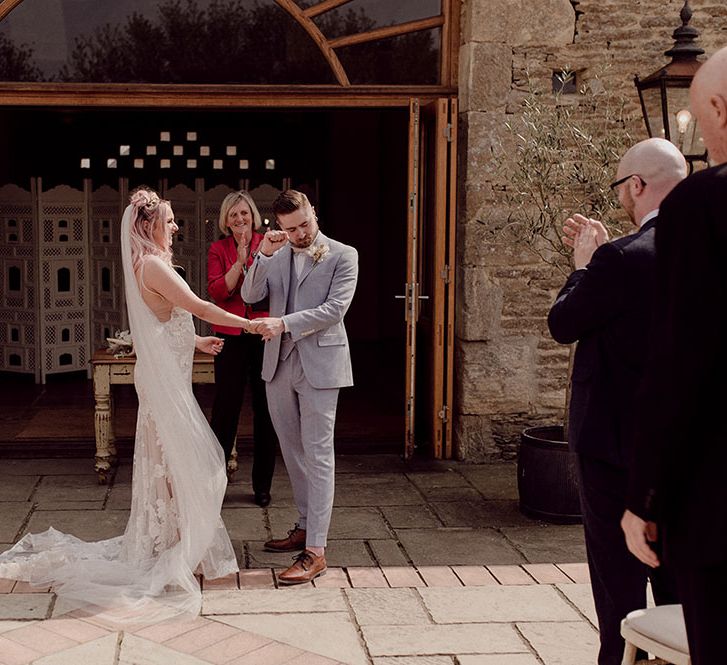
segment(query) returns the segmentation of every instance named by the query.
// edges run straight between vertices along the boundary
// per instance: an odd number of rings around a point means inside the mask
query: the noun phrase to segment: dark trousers
[[[264,382],[261,377],[264,343],[261,337],[252,334],[228,335],[218,333],[218,337],[225,340],[222,352],[214,358],[216,393],[212,412],[211,427],[218,439],[225,454],[226,460],[230,458],[237,431],[245,387],[248,381],[251,389],[253,412],[253,451],[252,484],[254,493],[270,492],[278,442],[269,414]]]
[[[683,607],[692,665],[723,665],[727,659],[724,638],[724,634],[727,627],[727,606],[724,601],[727,596],[727,561],[717,565],[701,567],[674,565],[675,574]],[[695,543],[695,547],[703,546],[709,547],[708,537],[702,545]]]
[[[654,572],[639,561],[628,551],[620,524],[624,512],[628,478],[627,468],[615,466],[594,458],[577,455],[580,494],[589,570],[600,634],[600,646],[598,665],[621,665],[625,643],[620,634],[620,622],[629,612],[646,607],[647,579],[651,577],[653,595],[658,605],[678,602],[675,591],[675,586],[663,565]]]

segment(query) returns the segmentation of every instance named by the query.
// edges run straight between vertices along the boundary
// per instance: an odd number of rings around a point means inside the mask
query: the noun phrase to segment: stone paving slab
[[[329,567],[364,566],[375,566],[376,562],[371,555],[370,543],[383,541],[343,540],[329,540],[326,550],[326,562]]]
[[[172,665],[209,665],[209,661],[171,649],[159,644],[153,644],[148,641],[126,633],[121,641],[118,657],[118,665]]]
[[[283,611],[287,613],[294,612],[308,613],[315,612],[344,612],[348,610],[343,592],[337,589],[318,589],[311,587],[298,589],[282,587],[274,590],[250,589],[242,592],[232,591],[211,591],[204,594],[203,615],[236,614],[262,614]]]
[[[481,495],[474,487],[462,486],[428,487],[420,488],[420,490],[427,500],[431,502],[451,502],[456,501],[467,502],[475,504],[484,500]]]
[[[544,585],[504,587],[498,586],[460,588],[424,588],[417,590],[435,623],[497,622],[570,621],[579,621],[583,619],[553,587]]]
[[[466,486],[467,484],[460,473],[451,468],[441,472],[409,472],[405,474],[407,478],[420,488],[424,488],[429,489],[433,488],[456,487]]]
[[[30,499],[39,480],[39,476],[20,476],[3,473],[0,474],[0,501],[20,501],[24,502]]]
[[[427,530],[421,529],[397,530],[396,533],[405,550],[415,565],[475,565],[487,563],[514,564],[525,562],[525,558],[495,529],[447,529]]]
[[[380,509],[386,520],[394,529],[409,528],[437,528],[443,526],[442,522],[433,511],[423,504],[414,504],[416,505],[398,506],[382,506]]]
[[[486,501],[479,499],[471,501],[432,502],[431,506],[446,527],[480,527],[485,524],[496,524],[500,526],[533,526],[533,521],[521,513],[518,508],[517,502],[509,500],[499,501]]]
[[[85,458],[51,458],[44,459],[2,459],[2,473],[9,475],[47,476],[52,475],[78,475],[85,474],[97,478],[93,468],[93,460]]]
[[[558,584],[557,588],[588,620],[596,628],[598,623],[592,592],[590,584]]]
[[[328,567],[363,566],[368,566],[377,565],[371,554],[370,549],[365,541],[361,540],[330,540],[326,549],[326,559]]]
[[[129,517],[129,511],[106,510],[103,514],[103,519],[99,519],[98,511],[92,510],[59,511],[36,511],[31,517],[23,533],[36,533],[45,531],[52,526],[60,531],[71,534],[83,540],[93,541],[111,538],[123,534]]]
[[[104,499],[85,501],[57,501],[46,499],[36,502],[35,510],[46,511],[62,511],[85,510],[93,510],[98,511],[114,507],[107,505]],[[130,501],[123,505],[119,505],[119,509],[128,511],[130,508]]]
[[[263,541],[247,541],[245,544],[250,568],[256,569],[265,568],[286,568],[292,564],[292,557],[294,553],[274,553],[263,550]],[[244,565],[242,558],[238,556],[238,564]]]
[[[359,638],[358,633],[348,612],[332,612],[326,614],[324,622],[317,614],[286,613],[238,615],[217,617],[219,621],[243,630],[266,636],[270,639],[350,665],[368,665],[368,659]]]
[[[395,589],[377,589],[346,589],[345,594],[350,603],[359,626],[372,625],[394,625],[431,624],[431,620],[420,597],[414,589],[403,588]]]
[[[379,472],[386,473],[402,473],[411,469],[410,464],[406,462],[398,455],[392,455],[382,454],[380,455],[347,455],[337,456],[336,461],[336,472],[342,474],[347,473],[358,474],[375,473]]]
[[[371,540],[368,544],[379,566],[408,566],[409,562],[405,554],[399,546],[397,540]]]
[[[34,499],[38,501],[95,501],[104,500],[108,491],[108,487],[99,484],[96,474],[87,474],[83,475],[52,475],[44,476],[35,492]]]
[[[516,465],[512,463],[499,464],[495,463],[482,465],[463,465],[459,467],[459,471],[464,478],[479,491],[483,498],[490,500],[518,500]]]
[[[32,509],[32,505],[24,502],[2,502],[0,505],[0,542],[6,543],[10,543],[14,542],[17,535]]]
[[[364,483],[357,479],[353,480],[344,476],[337,476],[334,506],[360,506],[413,505],[422,503],[422,496],[415,486],[405,481],[400,475],[396,482],[390,483],[378,482]]]
[[[458,665],[541,665],[541,661],[531,654],[499,654],[497,655],[461,655],[458,659]]]
[[[373,665],[453,665],[454,661],[452,657],[444,656],[423,656],[421,657],[416,656],[412,657],[389,657],[373,658]]]
[[[246,540],[258,540],[262,537],[266,537],[266,530],[263,511],[258,507],[246,508],[232,508],[224,507],[222,511],[222,517],[231,539]]]
[[[118,638],[114,632],[98,639],[61,652],[47,656],[34,661],[33,665],[79,665],[83,664],[104,665],[117,665],[116,651],[118,642]]]
[[[4,594],[0,603],[0,620],[18,620],[45,619],[48,615],[52,600],[51,594],[43,593],[33,593],[29,594]]]
[[[544,623],[518,623],[517,628],[537,652],[545,665],[583,665],[587,663],[596,663],[598,652],[598,634],[586,621],[563,623],[550,622]]]
[[[452,625],[377,626],[365,626],[361,628],[366,643],[372,656],[394,656],[433,655],[477,653],[508,653],[527,652],[528,648],[512,626],[504,624],[458,624]]]
[[[373,507],[333,507],[331,523],[329,534],[329,539],[333,540],[340,539],[391,539],[393,535],[387,526],[380,511]]]
[[[286,537],[288,531],[292,529],[299,517],[297,509],[293,506],[285,506],[281,507],[269,507],[266,511],[268,518],[272,537],[277,539]]]
[[[129,510],[131,505],[131,485],[126,485],[118,486],[114,485],[110,491],[106,501],[106,508],[114,510]]]
[[[585,544],[582,526],[578,525],[542,525],[527,527],[504,527],[500,530],[507,538],[526,558],[529,563],[574,562],[586,561]]]

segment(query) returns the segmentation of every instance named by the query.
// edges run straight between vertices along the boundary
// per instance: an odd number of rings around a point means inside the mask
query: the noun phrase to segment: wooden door
[[[448,458],[452,456],[452,421],[454,293],[454,253],[456,174],[456,99],[440,98],[422,106],[416,98],[410,101],[407,248],[407,282],[404,295],[406,315],[406,430],[404,456],[410,458],[416,447],[429,447],[434,458]]]

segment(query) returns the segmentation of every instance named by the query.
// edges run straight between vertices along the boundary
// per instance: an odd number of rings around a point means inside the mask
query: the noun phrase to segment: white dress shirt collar
[[[642,228],[645,223],[658,216],[659,212],[659,208],[656,208],[648,213],[643,217],[639,223],[639,228]]]

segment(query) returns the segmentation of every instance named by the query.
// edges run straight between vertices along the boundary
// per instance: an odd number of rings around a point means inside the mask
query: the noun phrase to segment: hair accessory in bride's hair
[[[153,191],[144,189],[139,189],[132,194],[130,198],[130,204],[135,207],[148,218],[156,209],[159,205],[161,201],[160,197]]]

